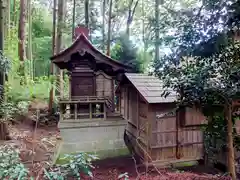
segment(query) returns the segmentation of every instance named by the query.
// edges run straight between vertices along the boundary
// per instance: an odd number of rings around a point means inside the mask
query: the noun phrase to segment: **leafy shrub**
[[[7,120],[12,120],[18,115],[22,115],[26,113],[28,109],[29,102],[25,101],[21,101],[17,103],[9,102],[7,102],[0,104],[0,115],[4,116],[6,119]]]
[[[85,153],[79,153],[81,154],[73,155],[66,154],[64,157],[59,160],[61,160],[65,161],[65,163],[60,165],[56,165],[56,166],[49,169],[47,172],[46,168],[44,172],[44,177],[45,179],[54,180],[60,180],[67,179],[68,176],[73,177],[79,179],[80,179],[80,177],[81,173],[85,174],[91,177],[93,177],[93,175],[91,171],[91,168],[95,168],[92,165],[92,160],[94,160],[98,159],[96,156]]]
[[[17,179],[20,180],[24,180],[28,178],[28,171],[20,161],[19,154],[18,150],[17,150],[13,147],[9,145],[2,145],[4,146],[0,146],[0,179],[4,179],[13,180]]]

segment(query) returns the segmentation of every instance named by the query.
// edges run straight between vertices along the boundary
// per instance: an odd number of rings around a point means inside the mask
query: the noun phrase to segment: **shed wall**
[[[182,161],[195,160],[201,159],[203,156],[203,134],[200,127],[193,126],[191,127],[187,127],[181,126],[181,118],[177,117],[179,114],[175,112],[176,108],[175,104],[157,104],[151,105],[153,115],[154,119],[151,119],[152,123],[151,154],[152,160],[158,162],[166,162],[182,160]],[[187,113],[186,116],[189,117],[196,117],[190,115],[192,114]],[[196,114],[194,111],[188,111],[191,113]],[[201,119],[197,117],[196,119]]]
[[[147,157],[144,155],[147,150],[148,145],[148,138],[146,126],[148,126],[148,102],[147,104],[141,96],[140,96],[135,88],[128,84],[121,86],[120,100],[121,98],[121,112],[122,116],[126,119],[128,123],[127,126],[126,131],[128,135],[131,140],[131,142],[134,147],[134,149],[141,158],[144,159]]]

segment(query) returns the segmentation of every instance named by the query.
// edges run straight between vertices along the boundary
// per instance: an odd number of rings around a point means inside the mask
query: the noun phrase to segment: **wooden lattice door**
[[[94,88],[94,81],[93,76],[77,76],[72,78],[72,96],[94,96],[95,93]]]

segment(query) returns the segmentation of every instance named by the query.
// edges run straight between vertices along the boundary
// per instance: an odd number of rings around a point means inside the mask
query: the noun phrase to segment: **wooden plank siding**
[[[180,126],[180,123],[177,123],[177,120],[182,120],[177,118],[177,114],[172,113],[168,113],[169,115],[165,117],[161,117],[161,113],[162,114],[176,110],[176,106],[173,104],[166,104],[162,105],[158,104],[151,105],[151,107],[155,113],[155,118],[152,119],[152,124],[151,152],[151,156],[153,161],[162,163],[167,162],[178,160],[182,160],[184,161],[201,159],[203,156],[203,134],[200,127],[184,127]],[[187,114],[187,117],[192,117],[191,115]],[[194,119],[200,119],[198,116]]]
[[[148,147],[149,135],[147,125],[148,127],[148,103],[145,102],[143,98],[139,95],[136,89],[132,87],[128,84],[121,86],[120,96],[121,98],[121,113],[124,118],[128,121],[128,124],[126,128],[128,134],[133,141],[132,143],[134,144],[135,150],[142,159],[143,161],[147,161],[147,157],[146,152],[148,152]]]

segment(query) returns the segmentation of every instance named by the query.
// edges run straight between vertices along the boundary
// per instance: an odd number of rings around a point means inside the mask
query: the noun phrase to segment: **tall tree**
[[[102,5],[102,50],[105,51],[105,41],[106,43],[105,38],[105,16],[106,4],[106,0],[103,0]]]
[[[110,56],[110,52],[111,38],[111,33],[112,29],[111,25],[112,19],[112,12],[113,0],[110,0],[109,4],[109,8],[108,21],[108,32],[107,47],[107,55]]]
[[[64,2],[66,1],[62,0],[59,0],[58,3],[58,19],[57,32],[56,53],[59,53],[61,51],[62,47],[63,30],[64,26],[64,7],[65,9]],[[59,87],[58,85],[59,90],[59,94],[62,99],[63,95],[63,70],[60,70],[59,68],[58,81]]]
[[[56,11],[57,5],[57,0],[54,0],[53,3],[53,16],[52,33],[52,55],[55,55],[56,47],[56,19],[57,21],[56,17],[57,9]],[[53,108],[54,92],[54,84],[52,80],[52,83],[49,96],[49,113],[52,113]],[[50,68],[50,74],[53,75],[54,73],[54,65],[51,61]]]
[[[88,29],[89,27],[89,0],[85,0],[85,6],[84,4],[85,14],[85,25]]]
[[[25,35],[26,19],[26,0],[20,0],[20,8],[19,25],[19,31],[18,29],[19,37],[19,58],[22,63],[26,58],[25,45]]]
[[[159,1],[161,0],[155,0],[155,61],[158,61],[159,59],[159,3],[160,5]]]
[[[29,62],[30,66],[29,69],[30,73],[29,71],[30,76],[33,80],[34,76],[33,78],[33,59],[32,55],[33,57],[32,50],[32,1],[30,0],[27,1],[28,17],[28,36],[27,51],[27,58]]]
[[[141,9],[142,13],[141,11],[142,19],[142,41],[144,44],[144,53],[143,51],[144,54],[143,59],[146,60],[146,58],[147,44],[145,34],[145,15],[144,4],[144,0],[142,0],[141,5]]]
[[[131,0],[129,1],[128,10],[128,14],[126,28],[126,32],[128,39],[130,35],[130,25],[132,24],[134,15],[136,10],[137,5],[138,7],[139,0],[136,0],[135,4],[133,0]]]
[[[3,52],[4,32],[4,22],[3,15],[4,7],[3,2],[4,1],[0,0],[0,53],[2,56]],[[0,103],[2,103],[4,94],[4,89],[3,91],[4,85],[4,71],[0,71]]]
[[[19,25],[18,33],[19,43],[19,50],[18,48],[19,54],[20,65],[19,70],[20,74],[24,77],[24,83],[25,81],[25,73],[24,62],[26,59],[25,42],[26,44],[26,35],[25,31],[26,27],[26,0],[20,0],[20,8]],[[22,81],[21,83],[23,83]]]
[[[12,20],[14,25],[17,25],[17,15],[15,14],[16,12],[16,8],[17,10],[16,5],[16,0],[13,0],[13,9],[12,7],[13,11],[12,9],[13,15],[12,17],[14,18]]]
[[[11,12],[11,2],[12,1],[8,0],[4,2],[6,3],[5,7],[5,13],[4,11],[5,17],[5,28],[4,33],[5,39],[9,37],[10,24],[11,20],[10,16]]]
[[[75,16],[76,12],[76,0],[73,0],[73,4],[72,15],[72,39],[74,39],[75,29],[75,25],[76,27],[75,22],[76,14]]]
[[[0,59],[1,63],[0,72],[0,105],[2,105],[3,104],[5,100],[4,95],[4,88],[6,73],[6,69],[4,61],[5,59],[3,55],[4,37],[4,25],[6,25],[4,22],[4,7],[3,0],[0,0]],[[9,140],[9,133],[6,122],[1,120],[0,123],[0,140]],[[1,111],[4,113],[2,114],[1,114],[1,118],[3,118],[2,116],[3,114],[4,116],[5,119],[5,112],[3,109],[3,107],[1,107]]]

